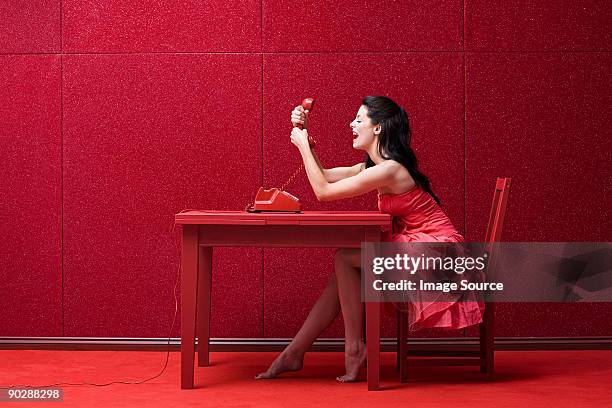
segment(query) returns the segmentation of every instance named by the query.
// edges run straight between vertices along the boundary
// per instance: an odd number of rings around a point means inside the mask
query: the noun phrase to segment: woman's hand
[[[301,150],[303,149],[310,148],[308,137],[308,133],[306,129],[300,129],[294,126],[291,133],[291,141],[297,148]]]
[[[303,106],[299,105],[294,108],[294,109],[291,114],[291,121],[293,126],[295,127],[299,124],[304,125],[306,120],[306,115],[307,111],[304,110]]]

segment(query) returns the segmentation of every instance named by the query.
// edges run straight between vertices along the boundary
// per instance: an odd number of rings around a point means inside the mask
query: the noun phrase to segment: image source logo
[[[612,302],[612,245],[608,243],[531,243],[364,243],[362,247],[363,289],[362,296],[364,301],[438,301],[539,302]]]

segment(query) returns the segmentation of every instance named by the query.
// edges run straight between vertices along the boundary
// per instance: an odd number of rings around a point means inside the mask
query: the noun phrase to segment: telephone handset
[[[301,106],[310,113],[314,105],[314,100],[311,98],[306,98],[302,101]],[[310,134],[308,137],[309,143],[310,146],[314,148],[316,145],[316,143]],[[298,123],[297,126],[300,130],[304,128],[302,124]],[[305,124],[307,121],[306,119]]]
[[[298,198],[283,190],[303,168],[302,164],[280,188],[272,188],[267,190],[262,187],[260,187],[256,195],[254,203],[247,205],[246,212],[301,212],[301,205]],[[310,113],[314,105],[314,100],[311,98],[306,98],[302,101],[301,106]],[[314,148],[316,144],[313,138],[309,134],[308,138],[310,146]],[[304,128],[299,122],[296,126],[300,129]]]

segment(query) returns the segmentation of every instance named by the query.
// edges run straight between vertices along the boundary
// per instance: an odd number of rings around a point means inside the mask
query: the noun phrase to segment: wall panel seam
[[[310,51],[296,52],[284,52],[280,51],[276,52],[226,52],[216,51],[184,52],[180,51],[172,52],[63,52],[0,52],[1,56],[34,55],[53,55],[60,56],[73,55],[77,56],[84,55],[168,55],[272,55],[281,55],[285,54],[306,55],[344,55],[367,54],[399,54],[422,53],[426,54],[445,53],[495,54],[500,55],[515,54],[612,54],[612,50],[595,50],[591,51],[569,50],[515,50],[511,51],[505,50],[492,51],[454,50],[414,50],[392,51],[326,51],[314,52]]]
[[[60,194],[61,198],[60,221],[60,260],[61,282],[61,330],[62,336],[65,336],[65,290],[64,286],[65,282],[64,257],[64,175],[64,56],[60,53]]]
[[[465,0],[463,0],[462,3],[462,44],[462,54],[463,92],[463,165],[464,175],[463,180],[464,210],[463,225],[464,235],[467,239],[467,208],[466,185],[466,173],[467,169],[466,162],[466,125],[467,121],[466,116],[466,68],[465,45]],[[463,336],[467,337],[467,328],[463,328]]]

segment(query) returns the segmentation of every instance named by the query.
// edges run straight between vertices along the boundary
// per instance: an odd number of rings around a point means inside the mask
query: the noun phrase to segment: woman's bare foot
[[[291,355],[288,353],[282,352],[273,362],[270,366],[267,371],[259,374],[254,379],[271,379],[276,377],[280,374],[284,372],[289,372],[298,371],[302,369],[303,365],[303,355],[299,356]]]
[[[366,359],[367,354],[366,351],[366,347],[363,342],[359,342],[358,347],[351,350],[345,350],[345,360],[346,374],[342,376],[336,378],[337,381],[343,383],[349,382],[353,382],[357,381],[358,374]]]

